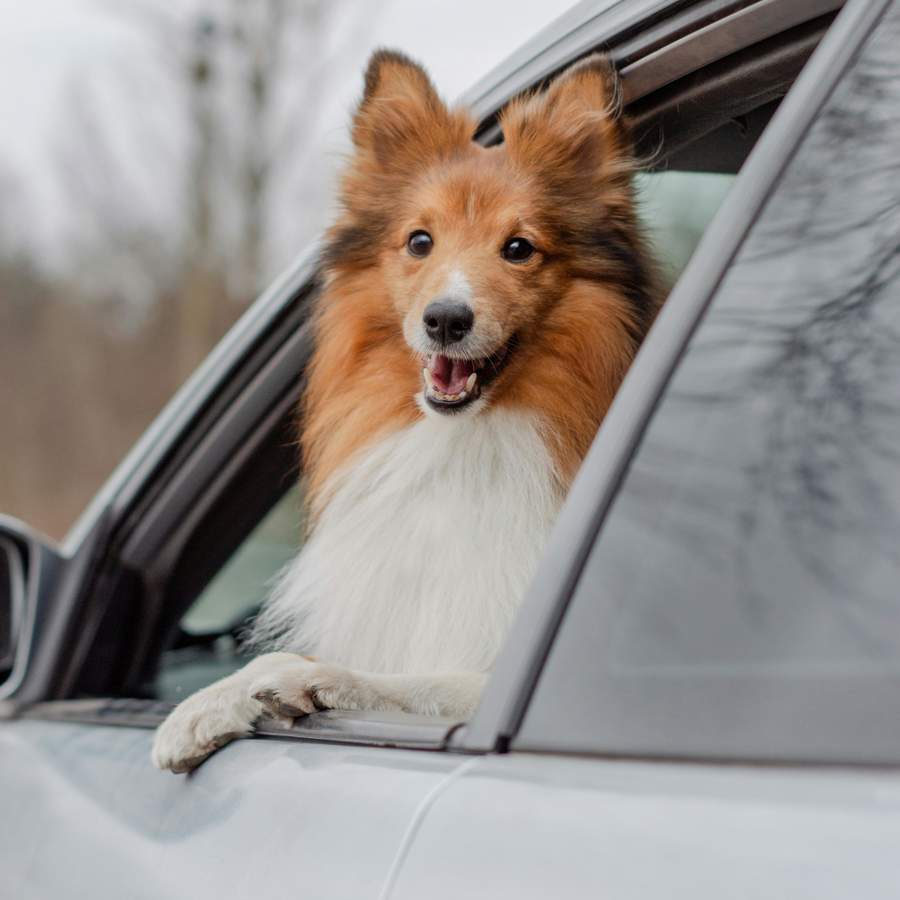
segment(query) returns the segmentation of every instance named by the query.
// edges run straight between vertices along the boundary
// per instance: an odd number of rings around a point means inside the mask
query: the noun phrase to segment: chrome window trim
[[[262,721],[251,737],[384,747],[397,747],[435,751],[445,748],[448,737],[460,724],[453,719],[386,711],[381,712],[328,710],[298,719],[289,728]],[[94,699],[38,702],[10,712],[11,717],[59,722],[74,722],[91,725],[151,729],[155,729],[175,706],[171,703],[142,699],[102,698]]]

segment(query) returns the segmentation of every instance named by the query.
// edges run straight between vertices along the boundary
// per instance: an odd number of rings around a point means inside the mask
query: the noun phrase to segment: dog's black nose
[[[423,320],[427,334],[433,340],[444,346],[460,341],[471,330],[474,320],[474,314],[471,308],[466,304],[458,302],[443,300],[438,300],[429,304],[423,313]]]

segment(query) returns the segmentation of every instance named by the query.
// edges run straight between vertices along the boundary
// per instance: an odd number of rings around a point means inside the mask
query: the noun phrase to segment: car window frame
[[[553,642],[591,550],[641,438],[690,339],[743,242],[794,155],[802,138],[892,0],[850,0],[838,15],[750,155],[729,194],[672,292],[632,365],[578,475],[543,558],[475,716],[455,737],[455,746],[469,753],[513,746]],[[577,677],[579,660],[570,660],[572,676]]]
[[[173,495],[181,494],[181,486],[187,480],[182,473],[179,473],[176,480],[180,483],[169,492]],[[158,554],[158,548],[152,545],[149,550],[145,550],[146,558],[145,562]],[[666,85],[669,84],[668,77],[668,73],[672,70],[668,65],[661,74],[660,78]],[[130,561],[136,565],[141,565],[140,560],[134,557]],[[214,446],[220,443],[216,437],[210,438]],[[821,11],[817,8],[810,10],[810,14],[817,13]],[[169,621],[169,628],[173,628],[176,624],[175,621]],[[793,22],[799,18],[802,20],[802,16],[796,16],[789,21]],[[723,27],[723,20],[716,23],[717,27]],[[145,533],[148,529],[142,523],[142,529]],[[770,26],[773,21],[767,19],[766,21]],[[762,29],[757,29],[756,34],[762,33]],[[715,55],[714,61],[719,59],[719,55]],[[173,518],[180,520],[181,514]],[[169,518],[172,518],[171,510],[169,510]],[[766,4],[762,4],[762,8],[766,8]],[[787,21],[781,18],[780,22]],[[743,24],[743,18],[739,21]],[[675,52],[679,52],[677,49]],[[192,504],[194,507],[196,504]]]

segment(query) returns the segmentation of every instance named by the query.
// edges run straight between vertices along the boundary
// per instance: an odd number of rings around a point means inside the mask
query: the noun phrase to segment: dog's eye
[[[527,239],[520,237],[515,237],[507,241],[502,250],[502,255],[504,259],[510,262],[517,263],[523,262],[529,259],[535,251],[534,247]]]
[[[423,230],[416,230],[410,234],[407,243],[408,252],[413,256],[418,257],[425,257],[430,253],[433,247],[433,240],[430,234]]]

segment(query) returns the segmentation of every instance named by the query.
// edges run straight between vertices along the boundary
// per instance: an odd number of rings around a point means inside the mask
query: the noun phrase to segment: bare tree
[[[0,419],[4,424],[4,465],[0,471],[0,510],[20,516],[58,537],[182,379],[193,369],[252,298],[270,272],[272,203],[307,149],[330,66],[366,32],[363,23],[377,13],[377,2],[361,7],[343,45],[325,39],[348,0],[230,0],[204,12],[143,0],[96,0],[135,29],[138,40],[101,71],[72,80],[66,98],[53,159],[73,220],[66,256],[53,273],[19,241],[19,224],[29,215],[29,198],[18,195],[14,176],[0,177]]]
[[[168,137],[148,136],[155,152],[141,153],[141,143],[148,139],[146,110],[141,107],[130,122],[104,123],[86,83],[74,88],[60,167],[70,196],[95,226],[96,245],[109,253],[118,272],[106,272],[107,283],[119,281],[127,292],[136,283],[152,284],[161,276],[163,292],[175,308],[157,312],[172,317],[174,367],[181,378],[190,372],[260,288],[268,273],[272,186],[302,154],[307,131],[298,125],[315,118],[323,96],[322,77],[329,64],[327,33],[345,4],[342,0],[235,0],[186,17],[146,1],[113,8],[146,36],[158,86],[164,86],[173,121]],[[168,210],[157,222],[140,209],[141,193],[137,182],[155,185],[169,196]],[[111,130],[125,128],[139,135],[132,158],[123,159]],[[362,18],[374,15],[378,4],[368,4]],[[157,148],[169,142],[160,164]],[[360,37],[357,29],[347,36],[350,43]],[[133,78],[122,83],[133,91]]]

